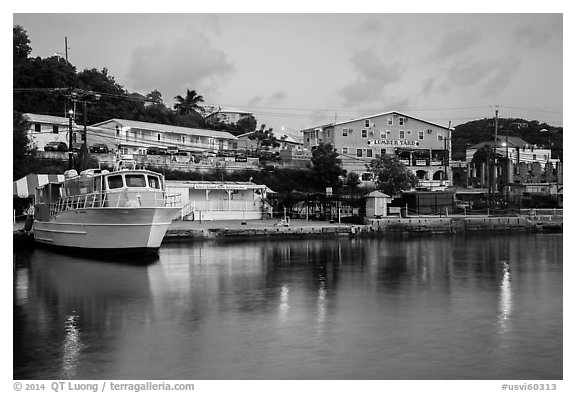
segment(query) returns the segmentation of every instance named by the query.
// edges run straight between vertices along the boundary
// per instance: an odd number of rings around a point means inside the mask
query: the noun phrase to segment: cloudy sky
[[[259,123],[293,134],[305,127],[392,110],[397,110],[446,125],[451,121],[452,126],[474,119],[493,116],[496,104],[502,117],[517,117],[563,125],[563,14],[347,14],[93,14],[44,14],[14,13],[12,23],[21,25],[28,32],[34,56],[45,57],[64,53],[64,37],[68,37],[69,59],[79,70],[86,68],[107,68],[112,76],[129,91],[145,94],[155,89],[162,93],[165,103],[172,105],[175,95],[194,89],[205,98],[206,103],[254,112]]]

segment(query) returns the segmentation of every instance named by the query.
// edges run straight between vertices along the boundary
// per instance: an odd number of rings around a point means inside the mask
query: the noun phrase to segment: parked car
[[[145,154],[150,155],[165,155],[167,154],[167,150],[165,148],[155,147],[157,146],[146,147],[147,153]]]
[[[96,143],[92,145],[91,145],[89,150],[91,154],[92,153],[108,153],[109,151],[109,149],[107,145],[103,143]]]
[[[246,155],[242,154],[237,154],[235,158],[235,162],[247,162],[247,158]]]
[[[66,143],[57,141],[51,141],[53,142],[48,142],[44,147],[45,152],[46,151],[64,151],[64,152],[68,151],[68,147]]]

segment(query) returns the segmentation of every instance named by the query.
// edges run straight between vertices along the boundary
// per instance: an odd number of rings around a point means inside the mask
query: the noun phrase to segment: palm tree
[[[174,104],[174,108],[180,116],[185,116],[190,114],[193,112],[199,113],[205,111],[202,107],[197,104],[201,102],[205,102],[203,96],[197,94],[196,90],[187,90],[186,96],[185,98],[180,95],[175,96],[176,103]]]

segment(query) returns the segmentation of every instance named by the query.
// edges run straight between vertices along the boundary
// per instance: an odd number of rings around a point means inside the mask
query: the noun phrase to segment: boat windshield
[[[122,176],[120,175],[114,175],[112,176],[108,176],[108,188],[110,189],[121,188],[123,187],[123,183]]]
[[[160,182],[158,177],[154,176],[148,175],[148,179],[149,187],[157,189],[160,189]]]
[[[129,187],[146,187],[146,183],[145,180],[144,175],[127,175],[125,176],[126,182],[126,186]]]

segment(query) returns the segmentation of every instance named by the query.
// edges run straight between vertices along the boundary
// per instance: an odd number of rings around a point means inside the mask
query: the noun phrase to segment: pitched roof
[[[111,122],[115,122],[124,127],[136,128],[157,131],[171,133],[177,133],[189,135],[194,135],[218,138],[231,139],[237,139],[235,136],[227,132],[221,131],[210,130],[176,126],[156,123],[153,123],[114,118],[106,121],[94,124],[91,126],[97,127]]]
[[[366,195],[365,197],[379,197],[390,198],[390,196],[381,192],[377,190],[374,191]]]
[[[293,137],[287,134],[283,133],[279,133],[273,132],[274,136],[275,137],[277,141],[291,143],[298,144],[301,142],[296,141]],[[257,131],[254,131],[246,133],[237,136],[238,138],[247,137],[248,137],[256,132]]]
[[[310,127],[300,131],[305,131],[318,128],[322,128],[341,125],[363,120],[369,119],[380,116],[392,114],[396,114],[404,117],[420,121],[428,124],[447,129],[453,129],[437,123],[422,119],[396,111],[389,111],[385,112],[376,114],[348,120],[337,122],[330,123],[314,127]]]
[[[39,114],[28,113],[24,113],[23,115],[27,121],[37,123],[55,124],[60,125],[69,125],[69,118],[65,117],[56,116]],[[73,120],[73,124],[75,124],[74,122]]]

